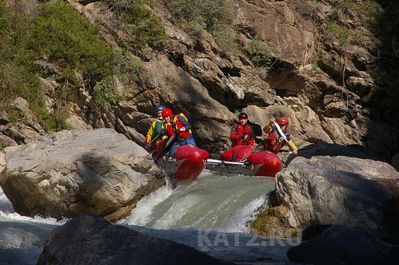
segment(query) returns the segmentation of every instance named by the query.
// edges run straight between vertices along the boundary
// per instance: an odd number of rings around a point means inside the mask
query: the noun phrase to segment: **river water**
[[[288,240],[255,236],[250,234],[249,224],[256,216],[267,199],[269,194],[274,188],[274,179],[243,176],[225,176],[205,170],[197,181],[179,186],[174,190],[164,186],[140,200],[130,216],[123,220],[119,221],[119,224],[155,237],[167,239],[191,246],[223,260],[236,262],[240,264],[289,264],[285,254],[289,247],[299,243],[296,239]],[[51,218],[44,219],[39,217],[32,218],[21,216],[14,212],[11,204],[0,188],[0,265],[7,264],[35,264],[44,243],[50,232],[56,227],[68,220],[57,221]]]

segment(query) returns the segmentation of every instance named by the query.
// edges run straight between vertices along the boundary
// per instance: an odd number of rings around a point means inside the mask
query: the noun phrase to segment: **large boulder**
[[[276,183],[276,195],[285,204],[289,206],[301,228],[311,224],[340,224],[358,228],[383,236],[388,234],[388,230],[397,232],[397,224],[399,219],[397,203],[399,196],[399,173],[387,163],[371,159],[359,149],[337,145],[320,144],[312,146],[300,152],[298,157],[292,160],[288,167],[277,176]]]
[[[42,137],[37,141],[26,145],[6,148],[5,153],[7,166],[0,176],[0,185],[18,213],[31,216],[37,215],[50,216],[58,218],[75,216],[81,212],[105,216],[112,220],[121,218],[127,215],[134,206],[138,199],[155,190],[163,184],[160,171],[154,164],[145,150],[133,142],[111,129],[98,129],[93,131],[81,132],[63,131]]]
[[[188,246],[180,244],[167,240],[153,238],[130,229],[126,227],[114,225],[101,218],[82,215],[73,219],[61,227],[54,230],[47,241],[43,252],[38,261],[38,265],[62,264],[65,265],[71,264],[76,265],[96,264],[100,265],[113,264],[123,265],[126,264],[133,265],[137,264],[144,265],[152,265],[159,264],[166,265],[207,264],[211,265],[222,264],[228,264],[208,256]]]
[[[338,264],[365,265],[383,264],[387,265],[392,264],[397,264],[399,259],[399,246],[392,245],[376,239],[352,228],[338,225],[334,225],[322,231],[320,235],[305,241],[301,245],[293,247],[288,251],[287,255],[290,260],[307,264],[322,265],[334,265]],[[305,229],[303,237],[306,237]]]

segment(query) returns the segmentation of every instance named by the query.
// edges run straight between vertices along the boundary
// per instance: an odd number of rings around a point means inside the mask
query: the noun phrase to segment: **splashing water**
[[[169,239],[179,243],[189,245],[220,259],[228,261],[239,261],[243,264],[255,264],[262,259],[268,262],[263,264],[288,264],[285,256],[288,246],[271,245],[267,243],[271,239],[257,238],[258,246],[253,246],[254,236],[249,234],[249,222],[255,218],[256,214],[268,198],[267,194],[274,189],[274,179],[243,176],[221,176],[215,173],[205,170],[198,180],[191,183],[180,185],[174,190],[165,186],[146,196],[139,201],[129,217],[118,223],[137,231],[159,238]],[[10,202],[0,188],[0,264],[12,264],[16,265],[29,264],[35,264],[41,252],[45,241],[54,228],[64,223],[66,220],[58,221],[52,218],[30,217],[22,216],[15,212]],[[206,235],[204,242],[213,242],[209,245],[201,246],[198,239]],[[264,242],[270,245],[265,248]],[[235,243],[237,238],[241,239]]]
[[[169,229],[187,227],[207,229],[211,229],[228,232],[249,232],[247,224],[254,218],[256,212],[265,202],[268,193],[274,189],[274,179],[268,178],[259,178],[244,176],[237,176],[231,177],[215,175],[206,170],[198,180],[187,185],[180,185],[173,191],[164,187],[142,199],[137,205],[130,216],[120,223],[125,224],[142,226],[159,229]]]

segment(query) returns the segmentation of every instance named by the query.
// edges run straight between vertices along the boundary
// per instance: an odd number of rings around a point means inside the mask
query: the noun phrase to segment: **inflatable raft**
[[[282,163],[279,157],[275,154],[271,152],[267,151],[260,151],[256,152],[254,147],[249,145],[240,145],[242,146],[237,146],[226,151],[221,154],[221,159],[219,164],[223,164],[226,168],[235,169],[240,173],[247,171],[246,173],[251,174],[257,176],[261,176],[274,177],[282,168]],[[213,160],[212,162],[217,160]]]
[[[193,145],[182,145],[177,148],[174,154],[171,159],[166,159],[160,158],[158,164],[164,171],[167,176],[175,179],[179,181],[189,180],[193,180],[197,179],[206,166],[206,161],[209,157],[209,153],[205,150]],[[163,140],[157,144],[157,148],[156,148],[158,156],[163,156],[162,152],[166,144]]]

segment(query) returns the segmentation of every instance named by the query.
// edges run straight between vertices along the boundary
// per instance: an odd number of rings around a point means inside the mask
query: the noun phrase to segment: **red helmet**
[[[238,117],[240,121],[241,120],[244,119],[248,119],[248,115],[246,113],[242,112],[243,113],[240,113]]]
[[[288,118],[284,117],[280,117],[277,121],[277,124],[281,126],[288,126],[289,122]]]
[[[163,118],[167,117],[171,117],[173,114],[171,109],[167,108],[166,108],[164,109],[163,109],[161,114]]]

